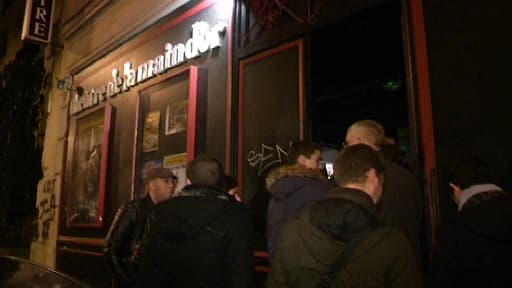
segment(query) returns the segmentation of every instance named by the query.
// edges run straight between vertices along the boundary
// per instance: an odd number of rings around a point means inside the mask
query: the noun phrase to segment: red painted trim
[[[268,252],[264,251],[253,251],[253,256],[257,258],[263,258],[263,260],[269,260],[269,256]],[[255,270],[256,272],[269,273],[271,269],[267,266],[257,265],[255,265]]]
[[[102,154],[100,176],[100,182],[98,212],[98,223],[97,223],[100,227],[103,225],[103,221],[105,198],[107,183],[107,178],[110,140],[110,135],[112,123],[112,104],[106,104],[105,109],[104,128],[103,133]]]
[[[100,247],[104,247],[106,243],[105,239],[101,238],[95,238],[77,237],[63,236],[59,236],[56,241],[60,244],[74,244],[88,246]],[[58,247],[59,251],[69,252],[79,254],[102,257],[103,253],[91,251],[80,249],[76,249],[65,247]]]
[[[132,161],[131,182],[131,186],[130,199],[133,200],[135,196],[136,169],[137,161],[137,143],[139,127],[140,107],[141,96],[140,93],[137,93],[136,105],[135,114],[135,123],[134,127],[135,127],[133,144],[132,153]]]
[[[244,87],[245,77],[244,68],[247,63],[242,60],[239,65],[240,65],[239,76],[239,88],[238,111],[238,136],[237,166],[238,172],[237,181],[238,187],[237,192],[241,200],[243,200],[243,162],[244,156],[243,158],[244,153],[243,146],[243,130],[244,108],[244,96],[245,91]]]
[[[286,50],[293,48],[297,46],[300,48],[302,48],[303,39],[298,39],[293,41],[292,41],[276,47],[265,51],[248,58],[241,61],[241,64],[246,65],[248,65],[252,63],[274,55]]]
[[[63,236],[59,236],[56,240],[60,243],[65,243],[82,245],[91,246],[96,246],[101,247],[105,246],[106,242],[104,238],[95,238],[79,237]]]
[[[238,192],[241,199],[243,199],[243,165],[244,161],[243,140],[244,98],[245,89],[244,88],[245,75],[244,70],[245,66],[249,65],[255,62],[272,56],[284,51],[297,47],[299,51],[298,59],[299,63],[299,107],[300,135],[302,138],[304,133],[303,128],[303,108],[304,93],[303,64],[303,43],[303,39],[298,39],[260,53],[246,59],[240,61],[239,78],[239,101],[238,133],[238,180]]]
[[[304,51],[303,39],[299,39],[299,74],[299,110],[300,132],[299,130],[300,139],[303,140],[304,138],[304,106],[305,102],[304,97],[305,86],[304,75]]]
[[[256,265],[255,267],[255,271],[258,272],[268,273],[272,270],[269,267]]]
[[[436,168],[435,146],[431,104],[431,99],[428,58],[424,20],[422,5],[422,0],[412,0],[411,10],[414,35],[415,58],[416,64],[418,94],[420,103],[420,113],[422,129],[422,139],[425,151],[425,168],[429,171]]]
[[[269,256],[269,253],[265,251],[253,251],[253,255],[256,257],[261,258],[267,258],[268,260]]]
[[[194,7],[188,10],[183,14],[173,19],[168,23],[159,29],[149,33],[146,36],[135,42],[135,41],[130,45],[128,45],[124,48],[118,50],[117,57],[113,57],[108,61],[101,66],[85,74],[80,77],[80,81],[84,81],[91,76],[96,74],[98,70],[113,63],[114,62],[130,51],[135,49],[145,44],[149,41],[157,37],[163,33],[171,29],[180,24],[186,20],[194,16],[200,12],[214,4],[218,0],[205,0]]]
[[[102,257],[104,256],[103,253],[90,251],[78,249],[74,249],[65,247],[58,247],[59,251],[68,252],[72,253],[85,255],[98,257]]]
[[[424,163],[426,186],[429,199],[429,208],[432,242],[434,245],[436,238],[436,229],[438,221],[438,197],[434,188],[437,183],[435,183],[436,152],[431,103],[431,99],[429,69],[427,47],[422,0],[411,0],[411,17],[413,32],[413,40],[416,69],[416,81],[418,97],[421,131],[421,135],[424,152]]]
[[[227,81],[226,85],[227,90],[226,97],[226,124],[225,163],[225,173],[229,174],[231,169],[231,141],[232,137],[231,133],[232,117],[232,81],[233,77],[232,64],[232,54],[233,46],[232,48],[233,20],[233,14],[228,25],[227,39],[228,43],[227,70]],[[233,7],[231,10],[233,11]]]
[[[187,141],[187,162],[191,161],[195,155],[195,146],[196,128],[197,106],[198,80],[198,70],[196,66],[190,66],[189,83],[189,91],[188,114]]]

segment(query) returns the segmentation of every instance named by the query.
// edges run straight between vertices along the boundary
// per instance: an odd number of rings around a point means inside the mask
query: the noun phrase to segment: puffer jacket
[[[157,204],[153,210],[148,242],[144,251],[138,287],[229,287],[238,288],[253,287],[253,262],[251,236],[251,228],[248,209],[225,192],[214,187],[194,184],[185,187],[170,200]]]
[[[106,246],[104,249],[104,253],[111,268],[116,284],[121,287],[133,287],[139,269],[141,246],[144,241],[145,234],[144,232],[151,209],[154,206],[150,198],[146,197],[129,202],[118,209],[106,238]]]
[[[266,179],[267,189],[271,195],[267,212],[267,241],[270,257],[272,257],[275,244],[279,236],[281,230],[286,221],[298,213],[303,208],[317,201],[325,196],[331,187],[330,187],[324,174],[319,170],[309,169],[299,165],[287,165],[277,168],[270,172]]]
[[[357,244],[352,255],[347,261],[345,267],[338,272],[330,287],[396,287],[413,288],[422,286],[416,261],[406,237],[398,230],[382,224],[376,218],[376,208],[369,196],[362,191],[348,188],[338,188],[330,193],[328,197],[317,202],[305,209],[287,223],[277,243],[275,254],[271,265],[272,269],[267,280],[266,288],[282,287],[307,288],[315,287],[354,237],[363,230],[371,230],[369,235]]]

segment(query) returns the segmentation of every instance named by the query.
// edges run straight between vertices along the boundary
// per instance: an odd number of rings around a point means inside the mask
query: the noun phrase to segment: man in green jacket
[[[271,263],[271,270],[266,283],[266,288],[279,287],[308,288],[319,287],[422,287],[417,264],[408,241],[402,232],[380,223],[376,215],[376,204],[381,197],[384,171],[384,163],[377,151],[364,144],[358,144],[344,148],[334,163],[334,176],[339,187],[330,192],[328,197],[313,204],[302,211],[288,222],[281,233],[276,246],[275,255]],[[344,265],[335,265],[340,255],[344,255]],[[328,281],[321,281],[329,274]]]

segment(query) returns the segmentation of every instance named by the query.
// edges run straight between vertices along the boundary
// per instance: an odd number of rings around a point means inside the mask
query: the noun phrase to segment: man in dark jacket
[[[336,182],[340,187],[331,191],[327,198],[318,201],[302,211],[288,222],[284,228],[276,246],[275,255],[272,261],[272,269],[267,280],[267,288],[281,287],[306,288],[317,287],[340,256],[344,255],[345,265],[338,266],[324,287],[399,287],[408,288],[421,287],[418,267],[408,241],[402,232],[397,229],[381,224],[376,215],[376,204],[380,198],[384,179],[384,164],[377,151],[366,145],[361,144],[345,148],[338,156],[334,165],[334,175]]]
[[[153,210],[150,234],[146,248],[143,254],[139,287],[231,287],[236,288],[253,287],[253,275],[254,271],[253,262],[250,224],[248,210],[240,203],[225,191],[221,189],[222,179],[224,174],[218,160],[205,156],[199,156],[190,162],[186,167],[187,185],[169,201],[157,205]]]
[[[486,163],[481,159],[475,156],[465,156],[458,159],[453,171],[450,185],[453,190],[453,197],[458,209],[454,216],[449,218],[438,227],[438,237],[431,265],[431,275],[432,287],[492,287],[511,287],[510,278],[510,262],[512,258],[512,195],[504,191],[490,181],[490,174]]]
[[[306,142],[294,142],[288,150],[288,162],[292,164],[279,167],[271,171],[266,178],[267,189],[271,196],[267,212],[267,241],[270,257],[272,257],[275,244],[282,228],[288,219],[295,215],[304,207],[324,197],[327,193],[330,187],[327,183],[327,179],[320,169],[321,153],[320,147],[312,143]]]
[[[378,210],[379,216],[384,222],[402,230],[409,240],[413,250],[418,260],[422,260],[422,255],[420,238],[423,215],[422,198],[421,192],[418,183],[413,174],[399,164],[393,162],[384,155],[384,159],[386,167],[382,198],[378,206]],[[365,144],[370,146],[376,150],[380,151],[385,138],[384,128],[381,124],[374,120],[362,120],[354,123],[347,129],[345,144],[349,146],[356,144]]]
[[[117,212],[111,226],[106,238],[106,246],[104,251],[111,268],[114,278],[115,285],[121,287],[133,287],[138,271],[141,243],[143,243],[144,231],[149,214],[153,205],[169,199],[174,193],[177,181],[177,178],[169,169],[157,167],[148,170],[144,178],[145,190],[145,194],[142,198],[134,200],[121,207]]]

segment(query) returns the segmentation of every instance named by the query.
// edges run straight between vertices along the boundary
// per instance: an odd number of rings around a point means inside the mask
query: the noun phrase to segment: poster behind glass
[[[99,227],[102,225],[104,193],[105,193],[106,161],[108,146],[108,133],[110,124],[111,106],[107,106],[76,120],[75,136],[73,145],[71,183],[68,191],[67,226],[88,226]]]
[[[161,81],[141,91],[139,97],[140,121],[138,127],[140,137],[138,141],[137,169],[135,183],[136,190],[134,195],[141,197],[144,193],[143,178],[146,171],[152,167],[165,167],[171,169],[175,173],[178,178],[177,191],[183,187],[185,183],[185,177],[184,168],[186,164],[187,156],[187,141],[189,101],[189,73],[179,73]]]

